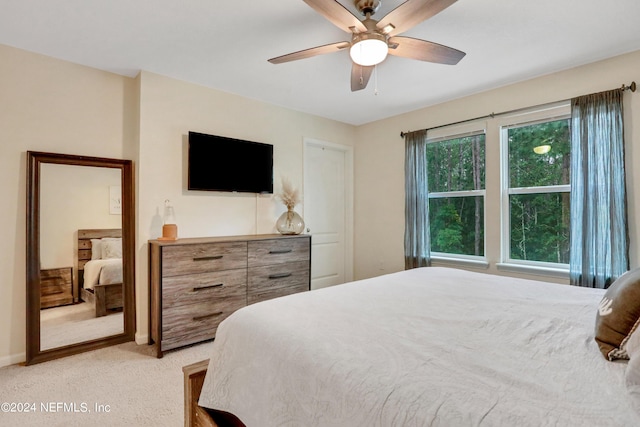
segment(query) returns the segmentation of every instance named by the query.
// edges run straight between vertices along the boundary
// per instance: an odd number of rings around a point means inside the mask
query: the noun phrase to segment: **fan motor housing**
[[[354,5],[363,16],[370,15],[374,15],[376,11],[377,11],[381,4],[380,0],[354,0]]]

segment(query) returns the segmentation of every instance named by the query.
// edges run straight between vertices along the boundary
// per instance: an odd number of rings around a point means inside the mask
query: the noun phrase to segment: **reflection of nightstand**
[[[66,267],[62,268],[46,269],[40,270],[41,278],[41,292],[40,294],[41,308],[46,308],[69,304],[73,304],[73,290],[72,267]]]

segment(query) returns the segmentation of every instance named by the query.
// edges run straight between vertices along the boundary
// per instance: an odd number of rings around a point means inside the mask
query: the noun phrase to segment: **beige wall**
[[[174,204],[181,236],[247,234],[272,232],[275,220],[283,208],[268,196],[262,196],[185,191],[183,154],[188,131],[193,130],[274,144],[274,176],[277,189],[281,175],[289,177],[295,185],[302,186],[302,150],[303,136],[346,145],[354,145],[355,127],[143,72],[135,80],[0,45],[0,178],[3,202],[0,206],[1,239],[0,260],[0,366],[25,361],[25,227],[26,151],[41,151],[115,158],[134,159],[136,178],[136,215],[137,237],[136,268],[137,342],[147,342],[147,239],[157,237],[160,229],[158,219],[165,199],[171,199]]]
[[[42,164],[41,168],[40,189],[40,260],[42,269],[65,267],[74,267],[74,280],[77,280],[77,231],[81,229],[122,228],[122,215],[110,213],[110,186],[121,187],[120,169],[54,164]]]
[[[140,78],[140,160],[138,181],[139,201],[138,215],[137,286],[136,291],[138,327],[137,342],[146,341],[148,308],[147,241],[160,235],[164,200],[169,199],[174,207],[179,237],[275,233],[274,223],[285,207],[270,195],[190,191],[186,190],[186,162],[187,136],[189,131],[194,131],[274,144],[274,191],[280,189],[280,177],[288,177],[294,186],[303,187],[303,136],[350,146],[355,144],[355,127],[301,113],[142,71]]]
[[[427,128],[504,111],[532,106],[619,87],[638,78],[640,66],[640,51],[630,54],[478,94],[358,127],[355,164],[356,171],[355,206],[355,274],[358,279],[404,269],[403,247],[404,225],[404,143],[399,132]],[[627,180],[630,225],[631,267],[640,266],[639,252],[640,232],[635,219],[640,210],[640,169],[640,93],[624,95]],[[496,134],[487,134],[487,197],[486,201],[487,245],[486,255],[490,263],[488,272],[502,274],[495,267],[500,260],[499,236],[500,194],[489,190],[499,185],[499,142]],[[538,275],[528,277],[542,279]]]
[[[186,191],[184,155],[187,134],[190,130],[270,143],[274,145],[274,177],[277,190],[281,175],[290,178],[295,185],[302,186],[302,152],[303,136],[355,147],[355,277],[362,278],[403,269],[404,147],[399,131],[418,129],[510,109],[524,107],[615,87],[633,80],[635,70],[640,69],[640,52],[495,90],[358,127],[351,126],[145,72],[132,79],[103,72],[0,45],[0,179],[2,183],[0,271],[0,366],[25,360],[25,220],[26,150],[134,159],[136,175],[137,243],[136,261],[137,342],[145,342],[147,331],[147,240],[159,236],[163,201],[169,198],[175,207],[180,236],[227,235],[271,232],[276,218],[284,208],[267,196]],[[640,94],[626,96],[628,186],[631,218],[635,218],[640,205],[638,160],[640,156]],[[632,267],[640,265],[638,246],[638,226],[631,220]],[[494,245],[487,253],[493,270],[497,257]],[[496,180],[495,170],[488,167],[488,180]],[[497,241],[496,233],[486,237]]]
[[[117,158],[121,158],[134,133],[127,118],[135,107],[131,102],[134,85],[130,79],[0,45],[0,175],[2,202],[0,206],[0,295],[0,366],[25,360],[25,269],[26,151],[41,151]]]

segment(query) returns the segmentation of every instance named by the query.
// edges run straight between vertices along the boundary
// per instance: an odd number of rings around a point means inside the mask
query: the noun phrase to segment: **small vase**
[[[292,209],[289,209],[281,215],[278,219],[276,223],[276,227],[279,233],[286,235],[299,234],[304,230],[305,223],[301,216]]]

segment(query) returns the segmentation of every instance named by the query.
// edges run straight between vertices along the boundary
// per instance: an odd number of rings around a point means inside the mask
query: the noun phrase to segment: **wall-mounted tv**
[[[188,190],[195,190],[239,192],[260,193],[273,193],[273,145],[193,132],[189,132],[188,165]]]

